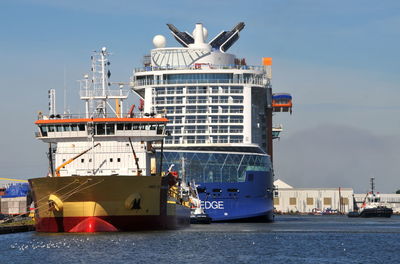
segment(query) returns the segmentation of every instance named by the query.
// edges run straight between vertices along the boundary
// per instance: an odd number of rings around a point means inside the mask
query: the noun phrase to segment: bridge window
[[[71,127],[71,131],[78,131],[78,126],[76,124],[72,124]]]
[[[99,135],[105,135],[105,124],[96,124],[96,134]]]
[[[62,125],[57,125],[55,126],[56,128],[57,133],[58,132],[62,132]]]
[[[115,128],[114,124],[107,124],[106,127],[106,134],[109,135],[114,135],[115,133]]]
[[[117,125],[117,130],[124,130],[124,124],[122,123],[123,124],[120,123],[118,124]]]
[[[42,136],[47,136],[47,126],[40,126],[39,128],[41,132]]]
[[[79,131],[85,131],[85,124],[80,124],[78,125]]]
[[[65,132],[69,132],[71,130],[70,125],[63,125],[63,129]]]

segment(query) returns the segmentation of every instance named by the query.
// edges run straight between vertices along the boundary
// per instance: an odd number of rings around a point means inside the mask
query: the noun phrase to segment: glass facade
[[[246,171],[250,170],[257,171],[270,171],[271,167],[270,160],[268,155],[262,155],[239,153],[227,153],[205,152],[188,152],[170,151],[164,150],[163,167],[163,171],[167,171],[171,163],[175,165],[173,169],[179,173],[180,177],[184,177],[186,182],[193,180],[197,183],[226,182],[245,182]],[[158,157],[157,156],[158,161],[160,153],[157,153]]]
[[[202,82],[206,83],[218,81],[219,82],[228,82],[232,81],[233,77],[233,73],[196,73],[194,74],[171,74],[165,75],[165,79],[169,81],[175,81],[178,83],[182,82],[187,83],[194,82],[192,83]]]

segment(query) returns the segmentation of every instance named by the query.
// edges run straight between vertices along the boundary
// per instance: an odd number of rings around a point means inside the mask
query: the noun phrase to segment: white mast
[[[89,82],[89,76],[85,75],[83,80],[81,80],[81,99],[85,101],[86,118],[97,117],[106,117],[111,113],[107,111],[107,106],[116,117],[122,117],[120,110],[123,106],[122,102],[128,97],[128,91],[123,91],[121,86],[119,90],[109,90],[109,83],[110,71],[107,69],[110,64],[107,57],[110,54],[104,46],[99,53],[95,51],[91,58],[92,62],[92,75],[91,82]],[[107,100],[116,100],[117,105],[114,108]]]
[[[55,89],[51,89],[48,91],[49,105],[49,116],[55,116],[56,114],[56,93]]]

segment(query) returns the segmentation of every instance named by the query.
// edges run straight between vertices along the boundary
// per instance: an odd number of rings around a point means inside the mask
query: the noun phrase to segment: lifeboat
[[[292,113],[292,97],[290,94],[286,93],[276,93],[272,95],[272,102],[273,112],[288,112]]]

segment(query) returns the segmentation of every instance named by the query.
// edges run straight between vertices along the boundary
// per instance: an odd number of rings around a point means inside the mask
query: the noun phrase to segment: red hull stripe
[[[112,216],[90,217],[64,217],[44,218],[36,219],[36,231],[41,232],[102,232],[125,231],[150,230],[171,229],[176,229],[182,227],[188,226],[190,223],[189,215],[185,215],[179,216]]]

